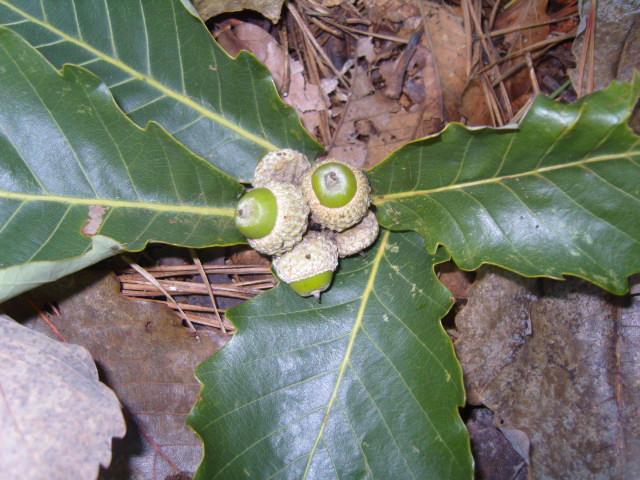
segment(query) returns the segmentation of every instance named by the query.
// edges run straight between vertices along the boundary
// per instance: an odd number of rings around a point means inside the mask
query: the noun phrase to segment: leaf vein
[[[55,226],[52,228],[50,233],[46,240],[42,242],[39,248],[33,253],[29,259],[23,263],[28,263],[32,262],[37,255],[45,247],[56,233],[66,217],[69,213],[72,207],[69,205]]]
[[[394,443],[397,450],[400,456],[403,460],[405,464],[413,479],[416,479],[415,473],[414,473],[406,459],[402,450],[388,424],[383,414],[378,405],[370,393],[360,377],[351,364],[349,363],[350,370],[353,374],[369,398],[382,422],[384,426],[387,430]]]
[[[271,436],[280,431],[310,415],[318,411],[322,410],[323,406],[306,413],[288,423],[277,428],[268,433],[264,436],[256,441],[234,457],[221,469],[216,473],[212,479],[213,480],[218,477],[221,473],[234,463],[236,460],[240,458],[254,447]],[[303,458],[304,456],[300,457]]]
[[[593,218],[603,223],[604,223],[624,236],[628,237],[632,242],[640,244],[640,241],[639,241],[626,232],[620,229],[605,219],[600,217],[578,202],[565,191],[557,184],[548,178],[542,175],[539,176],[539,177],[553,187],[571,202],[583,211]]]

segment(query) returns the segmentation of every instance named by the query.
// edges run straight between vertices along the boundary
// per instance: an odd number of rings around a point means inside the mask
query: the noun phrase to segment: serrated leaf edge
[[[378,249],[374,260],[371,265],[371,271],[366,285],[361,297],[360,305],[345,354],[338,371],[338,376],[336,380],[334,389],[325,410],[324,420],[318,432],[313,446],[308,454],[308,458],[302,478],[307,479],[314,458],[314,454],[323,438],[324,431],[327,425],[330,414],[335,402],[339,403],[338,396],[342,383],[342,379],[351,360],[351,353],[355,344],[356,339],[360,331],[370,296],[374,290],[374,286],[376,282],[378,269],[385,254],[391,231],[386,228],[380,239]],[[457,460],[454,454],[450,451],[451,457]],[[427,414],[427,420],[431,421]],[[411,468],[407,465],[410,472]]]
[[[190,107],[205,117],[209,118],[268,150],[273,151],[279,148],[265,139],[259,137],[220,115],[202,106],[187,96],[170,89],[153,79],[142,73],[141,73],[115,58],[109,56],[87,44],[80,41],[49,24],[34,17],[4,0],[0,0],[0,5],[3,5],[37,25],[49,30],[69,42],[79,46],[104,61],[115,66],[131,75],[138,80],[143,82],[155,88],[167,96]]]

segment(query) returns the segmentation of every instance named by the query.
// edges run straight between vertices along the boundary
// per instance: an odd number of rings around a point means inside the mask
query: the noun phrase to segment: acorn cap
[[[292,184],[272,182],[260,187],[270,189],[276,197],[277,207],[277,215],[275,225],[269,234],[261,238],[255,239],[248,239],[249,244],[256,250],[262,253],[270,255],[280,255],[291,250],[296,244],[300,242],[307,228],[308,223],[309,207],[300,190]]]
[[[260,187],[271,182],[291,183],[299,187],[304,174],[311,169],[311,164],[306,156],[300,152],[289,149],[284,149],[267,153],[260,161],[255,169],[253,181],[252,183],[254,187]]]
[[[290,283],[309,278],[321,273],[329,271],[334,271],[338,265],[338,248],[334,241],[324,232],[309,231],[303,238],[291,251],[273,259],[273,266],[279,278],[286,283]]]
[[[304,195],[309,203],[313,220],[318,223],[329,229],[340,232],[359,222],[367,212],[371,202],[370,193],[371,190],[367,179],[364,173],[359,169],[345,162],[334,159],[329,159],[318,163],[303,176],[301,188]],[[347,166],[354,175],[357,183],[355,194],[351,200],[344,206],[333,208],[324,206],[318,198],[312,184],[312,176],[316,169],[328,163],[338,163]]]
[[[334,238],[337,245],[340,257],[346,257],[360,252],[374,243],[379,233],[379,226],[374,212],[370,210],[364,218],[356,225],[340,233],[335,233]]]

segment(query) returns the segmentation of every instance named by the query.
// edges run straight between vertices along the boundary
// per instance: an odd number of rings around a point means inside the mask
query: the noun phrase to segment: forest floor
[[[640,59],[639,15],[625,16],[625,1],[608,2],[602,7],[576,0],[450,0],[432,1],[388,0],[296,0],[284,4],[278,23],[250,11],[217,15],[206,21],[213,35],[232,57],[248,49],[269,67],[281,97],[299,113],[305,126],[326,148],[327,156],[345,159],[362,168],[371,168],[406,143],[438,132],[453,121],[475,127],[500,127],[519,123],[540,93],[566,104],[605,86],[613,79],[629,80]],[[523,278],[491,266],[472,272],[461,271],[451,262],[441,265],[438,276],[451,291],[457,303],[443,323],[453,341],[464,372],[467,404],[461,413],[470,433],[477,478],[496,480],[522,480],[526,478],[558,478],[575,456],[583,454],[587,442],[593,458],[585,459],[585,471],[619,448],[619,437],[602,436],[609,412],[627,399],[589,398],[583,386],[597,380],[614,387],[625,381],[620,372],[607,370],[621,346],[621,331],[610,328],[610,321],[640,324],[640,278],[632,278],[632,296],[618,298],[577,279],[565,282]],[[154,478],[190,478],[185,472],[195,472],[203,451],[199,440],[184,422],[200,387],[195,381],[187,389],[179,382],[192,375],[196,365],[224,346],[236,328],[225,318],[225,311],[277,285],[268,259],[247,247],[215,248],[197,251],[165,246],[152,246],[134,258],[138,264],[118,265],[117,276],[82,272],[76,282],[89,285],[80,296],[49,303],[46,314],[67,316],[86,326],[102,317],[126,326],[129,317],[148,318],[146,338],[131,329],[130,350],[133,356],[145,345],[158,356],[174,352],[163,367],[164,390],[117,390],[129,420],[140,435],[115,442],[113,465],[102,478],[128,478],[133,473],[153,469]],[[532,378],[544,378],[555,364],[582,353],[573,338],[598,339],[589,355],[596,367],[547,382],[555,398],[534,401]],[[198,329],[202,343],[191,347],[189,330],[178,333],[168,328],[176,319],[164,306],[170,307]],[[136,411],[134,405],[174,397],[172,415]],[[154,389],[159,367],[152,360],[139,371],[137,380]],[[576,436],[570,432],[581,425],[586,433]],[[151,302],[129,302],[123,298],[147,299]],[[580,319],[589,316],[592,321],[582,326]],[[201,9],[206,0],[195,2]]]

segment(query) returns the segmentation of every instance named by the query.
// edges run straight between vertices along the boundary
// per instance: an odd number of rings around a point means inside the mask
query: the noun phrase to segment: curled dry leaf
[[[226,12],[235,11],[240,11],[246,9],[257,11],[275,23],[279,20],[284,0],[236,0],[232,1],[224,0],[194,0],[193,3],[200,16],[205,20]]]
[[[286,59],[284,50],[268,32],[256,25],[249,23],[238,23],[233,30],[234,37],[241,43],[242,47],[254,54],[259,60],[265,64],[271,73],[279,91],[285,94],[283,98],[286,103],[295,108],[302,119],[303,125],[311,132],[315,132],[320,126],[320,112],[330,108],[329,99],[320,87],[307,82],[303,73],[304,68],[301,62],[291,58]],[[232,55],[237,55],[238,51],[233,49],[227,41],[221,36],[219,39],[227,51]],[[290,73],[286,76],[287,65]],[[288,84],[283,83],[289,78]]]

